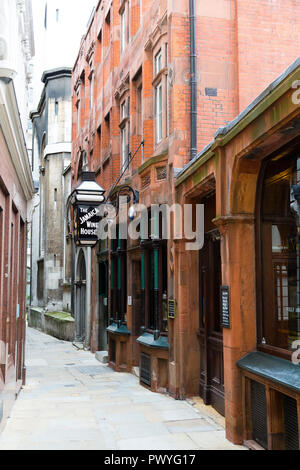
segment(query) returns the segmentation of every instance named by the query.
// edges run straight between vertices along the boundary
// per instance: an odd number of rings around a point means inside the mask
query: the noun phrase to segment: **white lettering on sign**
[[[98,223],[87,222],[87,228],[91,228],[96,229],[98,228]]]
[[[80,223],[83,224],[85,223],[92,218],[98,214],[99,214],[99,210],[96,208],[94,209],[90,212],[85,215],[86,216],[80,217]]]
[[[81,228],[80,231],[80,235],[87,236],[97,236],[97,230],[91,229],[87,229]]]

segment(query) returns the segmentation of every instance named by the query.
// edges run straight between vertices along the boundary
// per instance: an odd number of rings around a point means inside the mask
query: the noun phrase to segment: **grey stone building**
[[[40,198],[40,204],[34,211],[32,226],[32,259],[31,282],[31,307],[39,307],[34,311],[46,312],[71,312],[71,244],[67,236],[66,224],[67,216],[67,200],[71,190],[71,128],[72,124],[71,83],[71,68],[60,68],[44,72],[42,79],[44,87],[37,110],[31,113],[33,132],[33,142],[32,165],[34,182]]]

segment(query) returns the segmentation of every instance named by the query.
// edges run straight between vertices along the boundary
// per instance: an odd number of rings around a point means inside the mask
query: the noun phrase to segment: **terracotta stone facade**
[[[77,185],[83,171],[95,172],[97,182],[105,188],[113,204],[118,193],[132,195],[127,186],[139,191],[139,202],[149,208],[154,204],[194,204],[206,200],[209,208],[205,220],[210,256],[186,251],[185,240],[165,242],[141,236],[142,241],[120,240],[99,243],[96,249],[77,249],[73,257],[83,263],[83,269],[75,270],[75,285],[74,298],[80,311],[80,299],[86,307],[86,313],[79,317],[84,324],[84,339],[93,351],[108,349],[109,364],[119,371],[129,371],[139,366],[141,383],[154,391],[167,392],[176,398],[200,394],[227,417],[227,437],[237,443],[243,440],[241,373],[235,363],[243,354],[256,348],[255,315],[255,268],[253,198],[256,191],[254,181],[259,164],[251,159],[237,165],[236,155],[242,152],[234,140],[226,147],[229,137],[220,135],[209,149],[190,163],[190,121],[191,107],[190,66],[190,14],[188,1],[171,2],[154,0],[100,1],[82,43],[73,71],[73,121],[72,186]],[[209,2],[196,1],[197,92],[197,145],[199,150],[211,142],[217,129],[231,121],[274,79],[297,57],[300,38],[294,22],[299,12],[295,10],[293,1],[275,3],[220,0]],[[203,315],[202,331],[199,327],[199,279],[203,279],[201,289],[215,289],[218,281],[209,275],[219,269],[219,283],[230,286],[231,330],[223,330],[220,326],[210,335]],[[259,48],[257,55],[250,46],[253,36],[271,43],[272,47]],[[214,362],[216,386],[212,395],[206,368]],[[288,44],[283,38],[288,29],[295,39]],[[203,271],[199,275],[199,259],[203,259]],[[207,357],[207,344],[212,344],[211,356]],[[248,22],[250,14],[256,18],[255,25]],[[174,318],[168,318],[172,305],[175,312]],[[266,31],[265,23],[278,25]],[[240,145],[245,145],[244,134],[240,135]],[[107,326],[108,338],[103,333]]]
[[[221,380],[225,407],[227,438],[236,443],[257,440],[254,422],[258,415],[252,401],[254,384],[258,383],[265,387],[266,401],[265,418],[266,436],[260,442],[262,446],[271,449],[287,449],[290,444],[284,423],[288,422],[283,403],[287,396],[292,398],[294,410],[294,448],[299,448],[298,433],[300,394],[299,386],[292,387],[293,380],[299,385],[299,365],[292,364],[292,348],[275,347],[266,335],[269,327],[276,322],[277,311],[285,311],[291,326],[290,307],[280,306],[280,294],[266,293],[267,283],[273,283],[272,271],[262,287],[263,270],[260,266],[260,258],[267,248],[260,248],[264,240],[260,227],[259,217],[265,200],[260,200],[262,187],[262,173],[266,162],[283,159],[296,154],[299,147],[299,93],[296,86],[300,71],[298,60],[233,122],[219,131],[210,147],[202,152],[176,179],[176,192],[179,203],[183,204],[187,201],[204,204],[209,221],[219,231],[221,279],[217,279],[219,285],[229,286],[230,328],[223,328],[220,334],[212,325],[216,314],[211,305],[211,296],[218,296],[218,291],[203,291],[201,284],[201,271],[207,259],[203,255],[204,247],[197,256],[184,250],[184,240],[178,243],[176,251],[176,296],[181,319],[178,323],[177,350],[181,361],[189,357],[189,367],[184,368],[178,383],[181,395],[196,394],[204,374],[203,399],[218,408]],[[275,295],[276,306],[271,306],[269,301],[268,312],[262,313],[262,297]],[[214,194],[214,211],[213,216],[207,209],[210,194]],[[205,302],[205,324],[201,325],[203,298]],[[207,363],[197,359],[202,353],[210,359]],[[293,340],[299,340],[299,327],[293,334]],[[205,231],[208,236],[212,226],[206,225]],[[280,262],[285,265],[287,258],[281,255]],[[290,289],[286,302],[292,303]],[[222,343],[222,349],[218,350],[216,340]],[[184,315],[189,315],[190,322],[184,322]],[[204,344],[199,343],[197,335],[204,339]],[[216,306],[217,314],[221,315],[220,306]],[[264,324],[264,314],[268,315],[267,320],[268,324]],[[276,374],[279,369],[282,380]],[[273,265],[277,258],[273,254]],[[210,274],[215,278],[215,271]],[[259,415],[263,417],[263,409]]]

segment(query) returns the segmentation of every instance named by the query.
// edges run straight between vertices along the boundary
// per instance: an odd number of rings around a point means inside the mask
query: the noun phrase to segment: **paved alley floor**
[[[22,391],[14,406],[5,428],[0,437],[0,450],[40,450],[174,450],[217,449],[241,449],[226,440],[224,430],[218,419],[196,410],[192,405],[187,402],[174,400],[167,396],[153,393],[140,386],[137,378],[130,374],[118,374],[106,366],[99,363],[90,352],[77,350],[71,343],[60,341],[37,331],[27,328],[27,385]]]

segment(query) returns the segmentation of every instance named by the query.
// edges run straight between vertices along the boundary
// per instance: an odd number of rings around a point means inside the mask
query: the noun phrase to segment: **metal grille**
[[[156,170],[157,179],[158,181],[165,180],[167,177],[167,167],[165,166],[163,167],[157,167]]]
[[[284,395],[283,403],[284,405],[284,413],[285,435],[285,444],[286,450],[299,450],[299,438],[298,421],[297,404],[296,400],[288,396]]]
[[[110,358],[109,358],[111,362],[115,363],[116,361],[116,344],[114,340],[110,339]]]
[[[252,429],[253,439],[259,443],[263,447],[267,449],[268,447],[267,424],[267,418],[266,395],[265,386],[257,382],[251,381],[251,409],[252,425]]]
[[[143,353],[141,355],[141,364],[140,381],[145,384],[151,387],[151,358],[150,356]]]
[[[150,173],[148,174],[143,177],[142,176],[142,181],[141,186],[142,184],[142,189],[144,189],[149,186],[151,182],[151,178]]]

